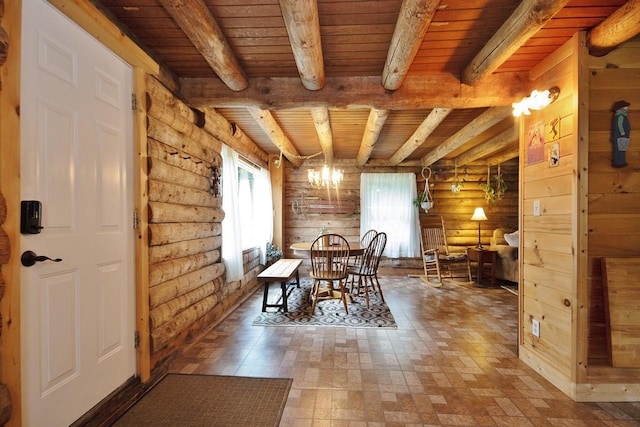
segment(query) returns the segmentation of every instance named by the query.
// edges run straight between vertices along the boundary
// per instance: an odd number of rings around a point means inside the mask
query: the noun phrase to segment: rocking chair
[[[469,281],[472,281],[471,270],[469,260],[466,253],[450,253],[447,245],[444,221],[441,217],[441,226],[422,228],[421,233],[422,254],[424,269],[423,281],[432,286],[437,287],[442,286],[442,279],[445,275],[450,278],[459,277],[467,277]],[[436,279],[435,283],[432,279]]]

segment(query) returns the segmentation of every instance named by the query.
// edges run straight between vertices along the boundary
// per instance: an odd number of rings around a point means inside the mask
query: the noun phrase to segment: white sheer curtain
[[[273,214],[272,193],[270,177],[270,172],[266,169],[261,168],[255,175],[254,203],[254,218],[255,229],[260,247],[260,263],[266,264],[266,244],[272,241],[273,235]]]
[[[406,257],[420,257],[419,211],[412,203],[417,194],[416,177],[414,173],[361,173],[360,195],[361,209],[360,233],[361,237],[370,228],[387,234],[387,244],[385,248],[384,255],[391,258]]]
[[[243,267],[242,242],[240,231],[241,226],[237,212],[239,212],[238,195],[238,156],[236,152],[224,144],[222,146],[223,171],[222,178],[223,189],[222,194],[223,202],[222,206],[225,213],[225,216],[222,222],[222,257],[225,263],[226,269],[226,281],[229,282],[240,280],[244,277]]]

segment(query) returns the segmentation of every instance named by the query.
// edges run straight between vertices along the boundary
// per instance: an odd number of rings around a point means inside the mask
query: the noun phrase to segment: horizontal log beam
[[[508,106],[528,95],[528,73],[500,73],[486,77],[474,87],[462,84],[457,77],[451,74],[441,74],[425,76],[407,76],[399,89],[395,91],[388,91],[381,85],[379,76],[348,77],[328,77],[322,90],[312,91],[305,89],[298,78],[282,77],[250,79],[248,88],[241,92],[231,91],[217,79],[205,78],[185,78],[181,80],[182,94],[191,104],[199,108],[206,106],[223,107],[251,107],[268,110],[289,109],[307,109],[311,107],[344,108],[369,108],[389,110],[420,108],[476,108],[494,106]]]

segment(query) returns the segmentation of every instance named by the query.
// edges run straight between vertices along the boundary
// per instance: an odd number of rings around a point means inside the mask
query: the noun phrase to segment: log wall
[[[360,174],[364,172],[377,173],[415,173],[418,193],[422,193],[425,181],[422,176],[420,167],[356,167],[352,162],[336,160],[334,165],[344,171],[344,179],[338,190],[320,190],[312,188],[307,181],[307,171],[311,168],[322,168],[322,160],[306,160],[303,167],[295,168],[285,161],[285,172],[283,205],[284,219],[284,252],[287,257],[295,256],[289,248],[292,243],[315,239],[323,226],[334,232],[344,235],[350,241],[360,241]],[[482,206],[489,220],[481,224],[481,242],[488,246],[494,229],[500,227],[510,230],[516,230],[518,219],[518,158],[501,164],[501,171],[508,187],[504,199],[494,204],[488,204],[479,185],[487,180],[487,165],[473,164],[464,168],[458,168],[458,178],[464,181],[460,193],[451,193],[451,186],[454,176],[454,167],[433,165],[430,190],[435,202],[434,208],[427,213],[420,209],[420,221],[422,225],[436,221],[442,216],[445,222],[448,242],[452,251],[461,250],[465,247],[478,245],[478,223],[470,220],[475,207]],[[384,259],[381,264],[386,267],[411,268],[423,268],[420,258],[410,259]],[[497,174],[497,167],[491,167],[491,175]],[[303,263],[303,270],[309,266]]]
[[[216,131],[215,123],[220,117],[211,117],[212,111],[208,111],[204,116],[209,128],[201,122],[202,115],[195,112],[152,77],[147,77],[148,150],[149,294],[150,337],[152,367],[169,356],[218,320],[241,300],[256,289],[257,283],[256,277],[261,269],[258,250],[245,251],[244,255],[245,277],[242,281],[225,283],[225,268],[221,258],[221,222],[224,218],[221,196],[215,194],[211,178],[215,167],[221,172],[221,142],[210,130]],[[229,133],[231,128],[227,123],[229,129],[216,129],[221,133]]]
[[[10,255],[10,242],[8,236],[4,230],[3,225],[7,216],[7,207],[4,195],[0,191],[0,300],[3,299],[6,284],[2,272],[2,265],[8,262]],[[11,400],[7,385],[6,386],[0,377],[0,425],[4,424],[11,418],[12,408]],[[9,53],[9,40],[4,28],[0,25],[0,67],[3,66]],[[2,0],[0,0],[0,19],[4,14],[4,5]],[[0,312],[0,338],[2,335],[2,325],[4,324],[2,316],[2,312]],[[2,354],[4,354],[0,344],[0,364],[2,364]],[[2,87],[2,82],[0,78],[0,91]],[[0,127],[2,123],[0,120]]]

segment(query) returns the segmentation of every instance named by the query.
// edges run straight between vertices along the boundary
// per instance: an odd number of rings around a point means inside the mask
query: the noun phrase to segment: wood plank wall
[[[540,111],[533,111],[531,115],[521,117],[521,199],[522,212],[521,225],[521,269],[520,303],[521,307],[520,332],[521,358],[524,352],[526,361],[538,369],[559,388],[569,394],[573,380],[575,328],[573,307],[577,307],[576,290],[576,245],[574,232],[576,219],[577,179],[577,88],[578,80],[576,62],[578,42],[575,37],[549,56],[541,65],[532,71],[532,89],[544,90],[556,86],[561,90],[559,97],[553,104]],[[557,166],[552,166],[549,160],[549,154],[554,143],[559,145],[559,161]],[[554,142],[544,129],[545,125],[549,126],[557,120],[558,139]],[[532,335],[532,318],[540,321],[540,338]],[[533,209],[535,200],[540,202],[540,216],[534,216]]]
[[[211,186],[212,168],[222,166],[221,143],[206,130],[196,125],[199,119],[191,108],[175,97],[153,77],[147,77],[148,108],[149,244],[149,288],[151,351],[152,367],[181,348],[184,344],[218,320],[243,298],[255,290],[260,269],[257,250],[244,252],[245,278],[239,282],[225,283],[225,265],[221,259],[222,230],[221,222],[224,217],[221,197],[214,196]]]
[[[289,248],[292,243],[313,240],[324,225],[331,232],[336,232],[346,236],[348,241],[358,241],[360,237],[360,174],[364,172],[377,173],[415,173],[419,194],[425,189],[420,167],[355,167],[352,162],[336,160],[335,166],[344,171],[344,180],[339,189],[330,191],[313,189],[307,182],[307,169],[323,167],[321,159],[306,160],[302,168],[294,168],[289,162],[285,162],[284,198],[284,252],[287,257],[295,256]],[[518,158],[501,164],[501,171],[508,187],[504,199],[493,205],[487,203],[479,184],[486,181],[487,165],[477,164],[458,169],[458,178],[464,181],[461,193],[451,193],[451,186],[454,176],[454,167],[433,165],[430,187],[435,203],[434,208],[427,213],[420,209],[420,221],[422,225],[444,218],[448,241],[453,250],[476,245],[478,238],[478,224],[470,220],[476,206],[483,206],[489,220],[481,224],[482,243],[488,245],[494,229],[500,227],[510,230],[517,230],[518,214]],[[384,259],[381,264],[386,267],[411,268],[422,268],[421,259]],[[497,167],[491,167],[491,175],[497,174]]]
[[[636,38],[601,58],[589,57],[589,154],[588,241],[589,323],[589,365],[611,366],[607,345],[601,264],[601,257],[627,257],[640,255],[640,141],[634,128],[640,127],[640,39]],[[612,151],[611,134],[613,113],[611,107],[617,100],[625,100],[631,103],[628,114],[632,130],[631,144],[626,155],[628,166],[621,168],[612,168]],[[623,370],[619,373],[624,376],[628,370]]]

